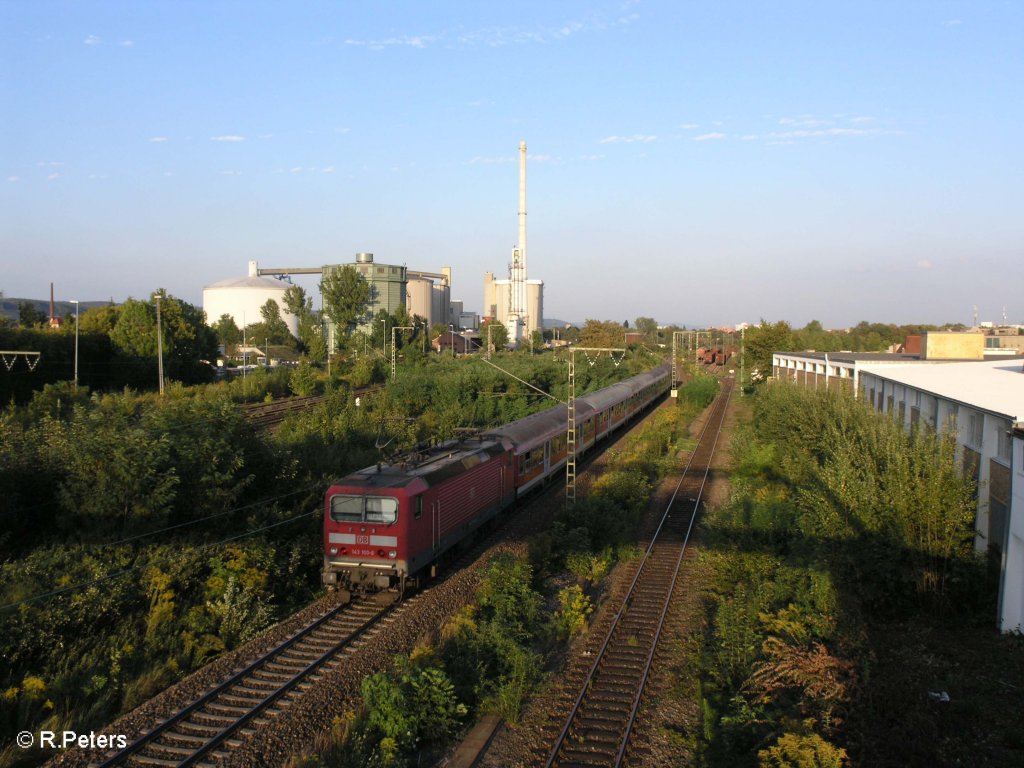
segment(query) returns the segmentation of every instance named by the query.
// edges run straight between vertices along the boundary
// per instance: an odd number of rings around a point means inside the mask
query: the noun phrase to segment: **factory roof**
[[[288,288],[290,284],[284,281],[274,278],[258,276],[244,276],[246,277],[232,278],[220,281],[204,287],[204,290],[224,288],[249,288],[272,289],[284,290]]]
[[[823,361],[827,358],[831,362],[857,363],[876,362],[900,363],[905,362],[915,362],[920,360],[920,354],[877,352],[852,352],[848,351],[822,352],[810,350],[812,351],[788,351],[775,353],[787,356],[819,360]]]
[[[861,368],[862,373],[870,374],[976,408],[1004,416],[1016,421],[1024,419],[1024,365],[1019,357],[999,361],[953,362],[936,365],[910,365],[906,366],[866,365]]]

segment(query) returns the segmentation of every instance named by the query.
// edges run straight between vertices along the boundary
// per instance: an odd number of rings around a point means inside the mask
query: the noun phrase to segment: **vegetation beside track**
[[[401,378],[383,393],[356,406],[347,381],[335,379],[320,384],[328,396],[315,410],[287,419],[273,436],[251,425],[234,403],[287,394],[291,371],[284,370],[193,388],[171,385],[165,397],[130,392],[94,394],[66,383],[45,387],[27,406],[0,411],[0,655],[0,742],[10,743],[19,731],[96,729],[310,601],[320,588],[321,546],[319,510],[326,480],[377,460],[383,441],[396,453],[420,441],[454,435],[462,428],[487,427],[548,406],[551,401],[481,361],[448,358],[401,370]],[[547,356],[500,355],[495,362],[538,387],[564,396],[564,365]],[[590,391],[650,365],[641,358],[616,367],[606,360],[578,375],[578,389]],[[0,752],[0,764],[37,764],[44,755],[11,748]]]
[[[1024,648],[1019,637],[999,636],[994,629],[996,591],[991,565],[973,551],[974,490],[957,464],[953,443],[923,428],[908,436],[898,424],[846,397],[778,385],[757,393],[749,423],[733,438],[732,499],[721,509],[713,510],[701,533],[707,627],[699,642],[685,646],[676,696],[700,696],[700,728],[680,728],[701,766],[787,766],[1020,765],[1024,755],[1018,717],[1024,702]]]
[[[493,558],[475,601],[440,630],[432,645],[422,645],[408,657],[398,658],[392,670],[365,680],[360,711],[339,713],[333,733],[325,735],[314,754],[295,761],[302,768],[353,768],[365,766],[413,766],[439,758],[465,723],[486,712],[498,713],[505,722],[516,724],[525,701],[543,677],[563,656],[569,640],[585,631],[604,578],[616,561],[636,555],[635,533],[644,515],[654,483],[678,465],[678,453],[690,444],[688,425],[713,399],[719,386],[711,377],[700,376],[681,390],[678,401],[657,411],[641,429],[628,436],[575,507],[557,513],[551,529],[531,540],[529,558],[518,560],[506,554]]]

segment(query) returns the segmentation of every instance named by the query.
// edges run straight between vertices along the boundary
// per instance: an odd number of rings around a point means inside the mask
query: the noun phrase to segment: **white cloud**
[[[869,116],[858,116],[851,118],[850,122],[856,124],[862,124],[874,122],[874,118]]]
[[[743,141],[748,141],[755,140],[760,137],[757,136],[759,135],[753,134],[749,134],[741,137],[742,142]]]
[[[698,124],[690,123],[680,124],[680,128],[686,130],[692,130],[698,128]]]
[[[168,137],[162,136],[154,136],[149,139],[150,142],[155,143],[162,143],[168,141]]]
[[[59,178],[60,174],[56,172],[49,174],[47,177],[48,180],[54,180],[58,178]]]
[[[260,134],[256,137],[262,140],[268,140],[272,138],[273,138],[273,134]]]
[[[334,166],[328,166],[321,169],[322,174],[323,173],[333,173],[336,171],[335,170]]]
[[[772,138],[779,139],[795,139],[834,136],[860,136],[879,133],[879,131],[871,129],[848,128],[832,127],[832,128],[813,130],[807,130],[803,129],[769,134]]]
[[[242,175],[242,171],[230,170],[221,171],[221,175],[234,176],[238,176]]]
[[[694,141],[716,140],[720,140],[726,138],[726,134],[719,132],[713,132],[700,135],[693,138]]]
[[[52,161],[40,161],[36,164],[41,167],[60,167],[64,166],[64,162]]]
[[[409,47],[421,49],[425,48],[430,44],[440,39],[436,36],[424,35],[404,35],[374,40],[345,39],[344,44],[350,46],[365,47],[371,50],[382,50],[391,47]]]
[[[237,135],[222,135],[220,136],[210,137],[210,140],[214,141],[223,142],[240,142],[245,141],[245,137]]]
[[[521,26],[487,27],[478,29],[461,29],[431,34],[406,34],[374,39],[363,39],[349,38],[342,41],[344,45],[377,50],[400,47],[424,48],[435,45],[472,47],[481,46],[493,48],[512,45],[543,44],[562,41],[586,32],[604,30],[614,26],[626,26],[640,18],[638,13],[603,14],[599,11],[589,13],[579,19],[570,19],[556,25],[525,28]],[[630,6],[626,5],[620,10],[627,11]]]
[[[87,45],[97,45],[101,42],[99,37],[93,35],[89,35],[83,42]]]
[[[943,22],[942,21],[942,25],[948,28],[953,27],[959,26],[962,24],[962,20],[958,19],[951,19]]]
[[[831,125],[832,121],[810,115],[803,115],[795,118],[788,117],[782,118],[778,121],[780,125],[795,126],[806,128],[816,128]]]
[[[916,262],[916,266],[921,269],[930,269],[934,266],[931,261],[927,259],[922,259]]]
[[[302,172],[303,168],[301,167],[293,167],[290,169],[290,173],[298,173]]]
[[[15,175],[13,175],[7,177],[7,181],[10,182],[15,182],[19,181],[19,177]]]
[[[135,43],[131,40],[123,40],[121,41],[120,41],[119,45],[123,47],[134,47]]]
[[[658,138],[653,135],[647,135],[635,134],[631,136],[620,136],[614,135],[603,138],[599,140],[598,144],[631,143],[649,143],[654,141]]]

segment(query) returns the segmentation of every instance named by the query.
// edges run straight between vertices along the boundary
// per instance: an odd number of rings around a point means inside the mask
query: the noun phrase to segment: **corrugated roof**
[[[1016,421],[1024,419],[1024,360],[1020,357],[992,362],[987,361],[946,363],[941,365],[864,365],[860,371],[891,381],[902,384],[951,400],[1004,416]]]

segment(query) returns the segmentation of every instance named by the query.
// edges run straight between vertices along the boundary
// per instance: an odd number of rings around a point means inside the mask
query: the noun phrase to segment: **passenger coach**
[[[391,464],[382,463],[357,471],[331,485],[325,495],[323,580],[326,585],[369,591],[396,587],[400,589],[435,563],[439,557],[515,501],[517,497],[553,477],[567,463],[567,406],[559,405],[470,439],[452,441]],[[669,366],[661,367],[576,399],[577,450],[580,454],[630,420],[666,392],[669,386]]]

